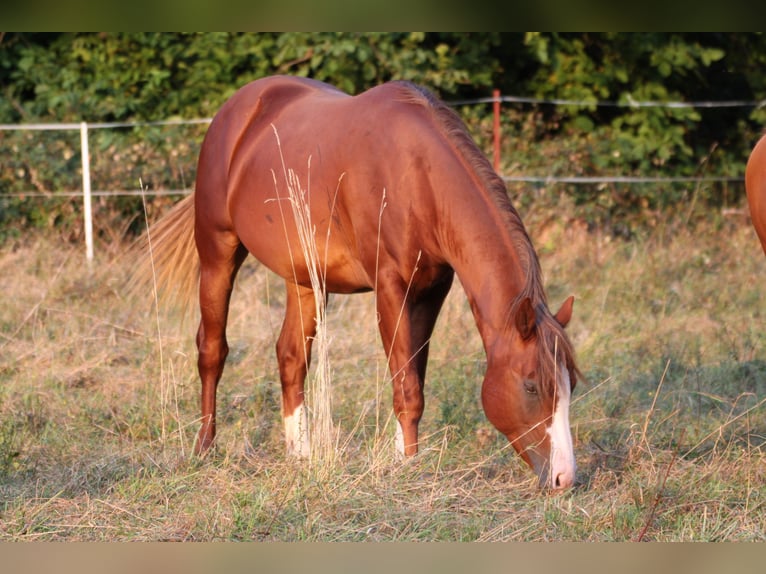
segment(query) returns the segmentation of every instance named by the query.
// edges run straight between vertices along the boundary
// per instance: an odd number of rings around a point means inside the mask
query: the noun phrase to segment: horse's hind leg
[[[215,437],[216,390],[222,374],[228,350],[226,338],[226,327],[230,298],[236,273],[247,255],[247,251],[233,234],[201,238],[198,231],[197,242],[200,259],[200,286],[199,293],[201,318],[197,336],[198,358],[198,368],[201,381],[201,404],[202,422],[194,452],[203,453],[211,446]]]
[[[286,450],[289,455],[305,458],[309,456],[309,440],[307,411],[304,405],[304,384],[310,362],[311,347],[316,331],[316,307],[313,290],[288,282],[286,286],[286,306],[284,323],[276,346],[282,390],[282,412],[285,429]]]

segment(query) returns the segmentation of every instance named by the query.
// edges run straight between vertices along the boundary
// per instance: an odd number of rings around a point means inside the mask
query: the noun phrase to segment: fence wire
[[[681,101],[636,101],[631,99],[624,101],[599,101],[537,98],[521,96],[503,95],[497,97],[487,97],[457,100],[446,102],[452,106],[488,104],[496,102],[518,104],[588,107],[614,107],[637,108],[655,107],[678,108],[721,108],[744,107],[760,108],[766,106],[766,100],[734,100],[685,102]],[[608,183],[623,184],[678,183],[732,183],[743,182],[744,178],[739,176],[706,177],[602,176],[559,176],[503,175],[505,182],[520,182],[546,185],[565,184],[603,184]],[[197,118],[134,122],[95,122],[86,124],[88,130],[115,129],[209,124],[213,118]],[[0,124],[0,131],[80,131],[82,123],[31,123],[29,124]],[[175,189],[173,190],[138,191],[124,190],[93,190],[90,195],[97,197],[163,196],[189,195],[192,189]],[[63,191],[48,192],[30,191],[3,193],[2,197],[23,199],[28,198],[73,197],[83,197],[83,191]]]

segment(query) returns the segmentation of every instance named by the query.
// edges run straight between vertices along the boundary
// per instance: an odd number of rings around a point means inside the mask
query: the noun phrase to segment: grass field
[[[557,496],[538,491],[535,476],[485,419],[478,399],[485,358],[464,294],[456,283],[437,324],[427,382],[422,453],[401,464],[394,457],[391,403],[384,356],[376,331],[371,294],[330,298],[327,327],[338,455],[330,465],[285,460],[274,344],[282,318],[283,285],[252,260],[243,268],[234,294],[229,335],[232,350],[219,391],[219,434],[217,452],[201,460],[190,455],[199,414],[193,335],[197,320],[172,313],[155,314],[152,302],[127,299],[123,285],[130,270],[119,264],[120,245],[98,246],[97,262],[89,269],[82,249],[50,238],[31,238],[2,248],[0,266],[0,540],[66,540],[504,541],[765,540],[766,532],[766,261],[748,222],[740,216],[695,222],[669,221],[628,242],[534,210],[524,217],[543,264],[550,301],[554,311],[570,292],[577,298],[570,330],[586,380],[577,387],[570,417],[579,467],[577,488]]]

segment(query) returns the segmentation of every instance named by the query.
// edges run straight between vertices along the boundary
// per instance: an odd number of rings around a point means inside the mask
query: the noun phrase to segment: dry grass
[[[552,307],[572,292],[578,297],[570,330],[588,382],[577,386],[571,414],[580,485],[557,497],[537,491],[535,477],[484,419],[478,398],[485,357],[460,285],[454,286],[436,328],[426,390],[427,407],[422,427],[426,449],[415,459],[400,463],[395,460],[384,354],[376,331],[372,294],[331,298],[326,319],[333,376],[333,415],[340,441],[337,460],[321,469],[284,459],[277,370],[273,349],[282,319],[283,285],[252,260],[243,267],[233,298],[229,339],[232,350],[219,391],[219,446],[215,454],[200,460],[187,456],[199,416],[192,321],[166,315],[161,319],[162,357],[150,301],[126,300],[121,287],[128,271],[113,264],[114,256],[97,247],[101,259],[89,270],[80,251],[43,237],[5,248],[0,256],[0,428],[0,540],[488,540],[765,540],[766,532],[764,443],[766,439],[766,262],[746,221],[701,222],[692,229],[673,222],[629,243],[587,231],[578,224],[551,223],[544,213],[531,212],[526,220],[544,267]]]
[[[301,317],[301,324],[305,320],[314,320],[315,326],[311,356],[304,357],[307,363],[314,365],[305,382],[305,405],[308,410],[309,429],[299,428],[299,434],[305,433],[310,439],[310,461],[315,469],[334,466],[338,440],[332,418],[332,377],[326,316],[327,299],[326,280],[326,268],[320,259],[318,242],[329,243],[329,230],[326,238],[317,237],[317,230],[311,216],[311,191],[310,186],[311,160],[309,156],[306,168],[306,179],[303,184],[298,173],[285,165],[281,143],[276,126],[272,126],[282,162],[282,174],[273,173],[275,190],[280,202],[285,198],[291,209],[280,205],[280,210],[283,214],[283,221],[292,214],[299,240],[300,248],[295,245],[295,253],[290,252],[290,260],[296,273],[295,261],[303,259],[306,263],[314,300],[315,317],[311,319]],[[279,188],[286,188],[287,192],[280,195]]]

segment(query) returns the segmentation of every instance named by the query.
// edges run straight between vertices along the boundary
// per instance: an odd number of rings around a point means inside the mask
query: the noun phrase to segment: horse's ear
[[[527,297],[521,301],[515,318],[517,330],[523,340],[529,340],[535,333],[537,318],[535,309],[530,298]]]
[[[562,327],[566,327],[571,319],[573,310],[574,296],[569,296],[565,301],[555,316],[556,319]]]

